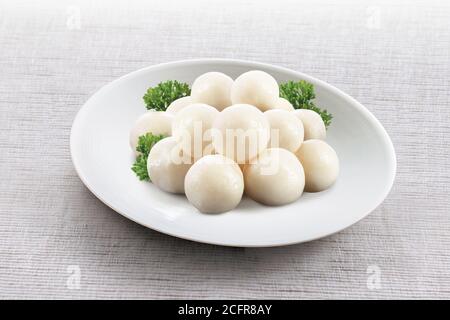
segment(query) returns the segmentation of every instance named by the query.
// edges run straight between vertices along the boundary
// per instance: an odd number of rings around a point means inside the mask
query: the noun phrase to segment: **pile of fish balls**
[[[166,111],[148,111],[137,120],[130,134],[130,145],[135,151],[139,136],[148,133],[168,136],[156,143],[150,151],[147,161],[147,170],[152,183],[165,192],[185,194],[190,203],[203,213],[220,213],[232,210],[238,205],[244,195],[264,205],[279,206],[291,203],[299,199],[303,192],[320,192],[332,186],[339,174],[339,161],[335,150],[325,142],[326,128],[320,114],[308,109],[295,109],[289,101],[280,97],[278,83],[269,73],[253,70],[242,74],[234,80],[227,75],[219,72],[210,72],[200,75],[192,84],[191,95],[171,102]]]

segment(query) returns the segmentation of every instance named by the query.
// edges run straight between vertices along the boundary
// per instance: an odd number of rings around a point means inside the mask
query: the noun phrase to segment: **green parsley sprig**
[[[143,97],[147,109],[153,109],[159,111],[165,111],[170,104],[174,101],[180,98],[190,95],[191,91],[190,86],[186,83],[179,82],[175,80],[168,80],[160,83],[154,87],[150,87],[147,91]]]
[[[289,81],[280,85],[280,96],[288,100],[292,104],[295,109],[309,109],[314,111],[318,113],[322,118],[327,129],[330,124],[331,124],[332,116],[327,110],[317,107],[312,100],[315,98],[314,85],[306,81],[302,80],[297,82]]]
[[[138,144],[136,150],[140,153],[137,157],[131,169],[133,170],[140,180],[150,181],[150,178],[148,174],[147,167],[147,159],[151,149],[156,143],[166,137],[163,135],[154,135],[151,133],[147,133],[139,137]]]

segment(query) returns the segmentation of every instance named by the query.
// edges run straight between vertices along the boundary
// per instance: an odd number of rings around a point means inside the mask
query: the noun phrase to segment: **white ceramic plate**
[[[185,239],[220,245],[254,247],[287,245],[317,239],[337,232],[355,223],[367,215],[379,205],[387,195],[393,183],[396,169],[396,159],[392,142],[379,121],[363,106],[351,97],[329,84],[298,72],[266,64],[245,61],[214,59],[203,59],[167,63],[142,69],[122,77],[103,87],[88,100],[78,113],[72,127],[70,144],[73,163],[79,176],[86,186],[102,201],[117,212],[134,221],[155,230]],[[317,104],[331,112],[334,117],[327,134],[327,141],[336,151],[340,160],[340,175],[334,186],[326,191],[318,193],[304,193],[298,201],[289,205],[277,207],[267,207],[245,198],[234,211],[218,215],[201,214],[184,197],[165,193],[150,183],[139,181],[130,168],[134,159],[129,143],[129,131],[135,120],[146,111],[142,98],[147,88],[165,80],[174,79],[190,83],[200,74],[210,71],[224,72],[234,78],[243,73],[254,68],[268,72],[280,82],[303,79],[315,84]]]

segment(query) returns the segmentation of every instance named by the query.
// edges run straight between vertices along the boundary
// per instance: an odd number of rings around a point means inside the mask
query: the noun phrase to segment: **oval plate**
[[[167,63],[138,70],[122,77],[103,87],[88,100],[78,113],[72,126],[70,143],[72,159],[77,172],[84,184],[104,203],[127,218],[155,230],[177,237],[206,243],[231,246],[257,247],[286,245],[313,240],[335,233],[355,223],[367,215],[379,205],[387,195],[394,181],[396,166],[395,152],[391,141],[381,124],[365,107],[349,96],[331,85],[304,74],[276,66],[254,62],[218,59],[203,59]],[[333,187],[321,193],[304,193],[298,201],[289,205],[277,207],[266,207],[246,198],[232,212],[216,215],[201,214],[190,204],[184,196],[165,193],[150,183],[139,181],[130,168],[134,160],[133,154],[129,146],[129,132],[136,119],[146,111],[142,98],[147,88],[163,81],[172,79],[190,83],[198,76],[209,71],[223,72],[235,78],[242,73],[254,69],[266,71],[276,78],[278,82],[303,79],[314,84],[317,104],[331,112],[334,117],[327,134],[327,141],[336,151],[340,160],[340,176]]]

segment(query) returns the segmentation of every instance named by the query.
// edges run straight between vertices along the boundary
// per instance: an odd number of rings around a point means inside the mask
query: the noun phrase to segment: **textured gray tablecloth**
[[[450,198],[450,5],[445,1],[400,2],[386,1],[323,1],[311,3],[296,1],[128,1],[120,3],[109,1],[0,1],[0,298],[434,298],[450,298]],[[134,70],[160,62],[201,57],[238,58],[272,63],[307,73],[331,83],[356,98],[375,114],[392,138],[398,156],[398,173],[393,189],[382,205],[364,220],[336,235],[306,244],[264,249],[229,248],[195,243],[164,235],[127,220],[104,205],[86,189],[74,171],[69,154],[69,133],[74,116],[89,96],[109,81]]]

